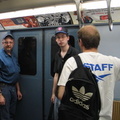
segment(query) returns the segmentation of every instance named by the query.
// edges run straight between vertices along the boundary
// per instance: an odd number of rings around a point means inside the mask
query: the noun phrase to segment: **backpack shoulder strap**
[[[83,64],[80,57],[81,56],[75,55],[74,58],[78,67],[81,68],[83,68]]]

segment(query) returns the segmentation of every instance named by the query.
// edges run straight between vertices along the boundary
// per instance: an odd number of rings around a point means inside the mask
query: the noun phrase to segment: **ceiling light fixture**
[[[11,12],[4,13],[0,13],[0,19],[14,18],[28,16],[36,15],[47,14],[55,13],[64,12],[69,12],[76,11],[76,5],[74,4],[68,4],[66,5],[62,5],[54,6],[46,7],[36,8],[32,9],[22,10]],[[85,10],[92,9],[96,9],[107,8],[106,0],[105,1],[101,1],[87,2],[82,4],[82,8]],[[120,0],[112,0],[111,3],[111,7],[120,7]]]

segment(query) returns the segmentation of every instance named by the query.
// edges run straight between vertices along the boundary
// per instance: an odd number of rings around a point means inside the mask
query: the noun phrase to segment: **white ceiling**
[[[70,3],[75,3],[74,0],[0,0],[0,13],[7,12],[9,12],[19,10],[34,8],[49,6],[54,5],[58,5]],[[82,0],[81,1],[85,2],[98,1],[102,1],[100,0]]]
[[[0,13],[13,11],[18,10],[26,9],[40,7],[48,6],[53,5],[63,4],[70,3],[75,3],[74,0],[0,0]]]

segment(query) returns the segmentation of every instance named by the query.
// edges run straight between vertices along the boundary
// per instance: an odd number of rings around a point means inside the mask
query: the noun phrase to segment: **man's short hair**
[[[86,49],[94,48],[98,48],[98,47],[100,40],[100,35],[98,31],[95,26],[91,25],[85,25],[87,26],[83,26],[78,32],[78,39],[80,40],[81,39],[83,44]]]

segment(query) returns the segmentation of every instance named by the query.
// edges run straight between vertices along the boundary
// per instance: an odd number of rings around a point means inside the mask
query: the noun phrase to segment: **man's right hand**
[[[5,100],[4,96],[0,93],[0,105],[5,105]]]
[[[55,97],[55,94],[52,94],[51,98],[51,102],[53,102],[54,103],[56,95]]]

